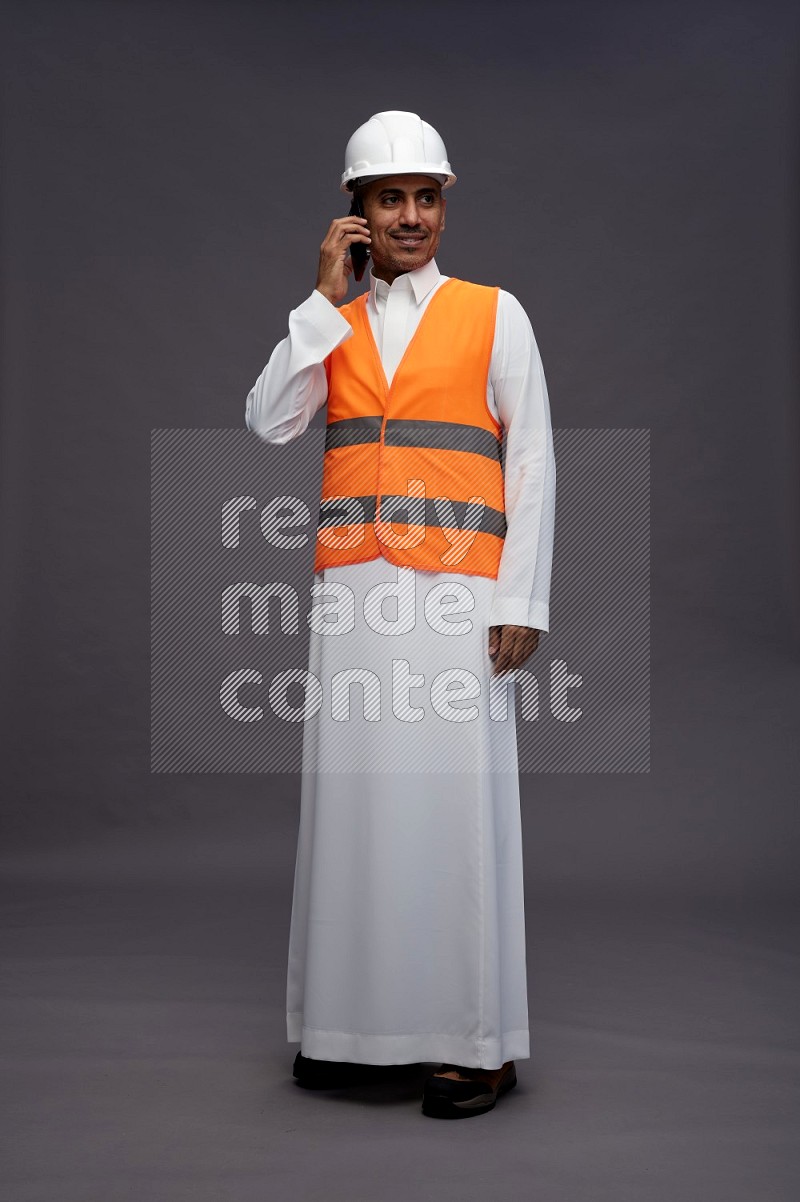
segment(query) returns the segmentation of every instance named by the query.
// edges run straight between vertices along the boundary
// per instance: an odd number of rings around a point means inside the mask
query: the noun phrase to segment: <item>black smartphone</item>
[[[350,246],[350,256],[355,280],[360,282],[363,277],[370,254],[367,244],[360,242],[353,242]],[[350,208],[349,215],[363,217],[365,216],[360,200],[354,196]]]

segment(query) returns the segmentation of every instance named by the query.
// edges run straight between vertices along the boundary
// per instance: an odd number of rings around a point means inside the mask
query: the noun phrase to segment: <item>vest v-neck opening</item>
[[[367,302],[367,293],[363,294],[363,302],[359,307],[360,318],[364,324],[367,337],[373,353],[379,374],[379,380],[387,400],[395,381],[419,335],[431,307],[448,285],[454,282],[454,276],[446,280],[436,291],[430,300],[421,318],[415,331],[398,363],[394,372],[391,386],[388,381],[366,308]]]

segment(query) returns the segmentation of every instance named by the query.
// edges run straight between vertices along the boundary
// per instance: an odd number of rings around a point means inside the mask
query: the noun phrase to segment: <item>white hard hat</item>
[[[422,174],[434,177],[446,188],[455,182],[456,176],[452,173],[443,141],[435,129],[414,113],[399,111],[386,111],[374,115],[357,129],[348,142],[345,153],[345,168],[341,182],[341,191],[352,191],[355,182],[397,174]]]

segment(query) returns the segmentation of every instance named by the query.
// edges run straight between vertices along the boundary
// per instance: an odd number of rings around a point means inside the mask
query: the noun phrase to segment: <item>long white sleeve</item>
[[[316,288],[305,301],[289,314],[289,334],[275,348],[268,362],[246,399],[245,425],[266,441],[273,443],[286,443],[302,434],[315,414],[327,401],[327,383],[324,360],[329,353],[353,334],[350,324]]]
[[[490,376],[490,383],[499,418],[506,430],[505,501],[507,527],[490,617],[490,625],[514,624],[549,631],[549,594],[553,551],[556,473],[547,385],[538,346],[526,312],[512,294],[500,291]]]

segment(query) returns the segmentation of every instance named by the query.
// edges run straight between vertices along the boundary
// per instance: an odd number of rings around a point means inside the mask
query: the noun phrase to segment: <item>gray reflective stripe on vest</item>
[[[400,495],[381,495],[381,515],[384,522],[399,522],[405,524],[408,520],[414,524],[440,528],[449,518],[449,508],[444,504],[440,517],[435,498],[418,498]],[[375,522],[375,496],[356,497],[327,499],[321,502],[319,527],[332,527]],[[501,538],[505,537],[507,525],[504,513],[488,506],[472,505],[464,501],[450,501],[458,529],[475,530]]]
[[[420,447],[471,452],[500,462],[500,441],[491,431],[481,427],[457,423],[421,420],[387,419],[384,440],[385,445],[411,447]],[[379,442],[382,419],[378,415],[359,418],[344,419],[327,424],[325,449]]]
[[[500,441],[491,431],[481,427],[457,423],[437,421],[387,419],[384,440],[385,445],[412,447],[421,447],[470,452],[500,461]]]
[[[386,522],[406,522],[433,527],[440,527],[449,522],[449,506],[441,505],[441,514],[437,507],[435,498],[417,498],[399,495],[395,496],[381,495],[381,517]],[[504,538],[506,530],[506,522],[504,513],[485,505],[469,506],[468,502],[451,500],[452,509],[458,529],[470,529]],[[424,503],[424,522],[421,516]]]
[[[359,418],[344,419],[328,424],[326,429],[325,450],[341,447],[369,443],[379,443],[382,420],[381,416],[368,416]]]
[[[322,500],[320,506],[319,527],[332,527],[348,525],[355,525],[374,522],[376,501],[375,495],[344,498],[340,497]]]

